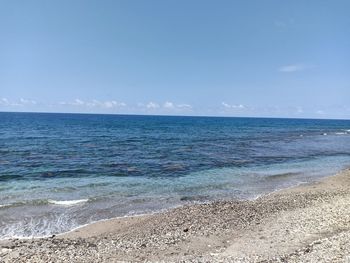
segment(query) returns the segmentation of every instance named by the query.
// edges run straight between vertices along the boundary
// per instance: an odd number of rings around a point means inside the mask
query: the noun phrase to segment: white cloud
[[[279,71],[285,73],[291,73],[305,70],[310,68],[311,67],[301,64],[293,64],[289,65],[286,65],[279,68]]]
[[[78,99],[77,98],[76,103],[77,101],[76,106],[80,106],[95,107],[101,107],[102,105],[102,103],[96,100],[93,100],[89,102],[86,102],[86,103]]]
[[[36,105],[37,103],[37,102],[33,100],[29,100],[21,98],[20,101],[20,102],[22,105],[26,104],[29,105],[27,104]]]
[[[149,102],[146,106],[147,109],[156,109],[160,107],[159,104],[153,102]]]
[[[4,106],[15,107],[32,106],[37,104],[37,102],[33,100],[29,100],[21,98],[19,101],[11,101],[6,98],[1,98],[0,101],[0,105]]]
[[[117,106],[118,105],[116,101],[107,101],[103,103],[103,106],[107,108],[112,108]]]
[[[232,105],[228,104],[224,102],[222,102],[222,106],[223,106],[227,109],[243,109],[247,108],[245,106],[241,104],[235,105],[234,104]]]
[[[6,98],[1,98],[0,101],[0,105],[5,105],[6,106],[10,104],[9,100]]]
[[[188,104],[178,104],[177,107],[181,109],[192,109],[192,106]]]
[[[161,104],[153,102],[149,102],[148,104],[139,103],[138,102],[137,107],[144,110],[158,110],[156,111],[160,113],[173,112],[181,112],[188,111],[192,110],[192,106],[188,104],[176,104],[173,102],[169,101],[165,101],[165,102]]]
[[[75,106],[80,106],[85,105],[85,101],[84,103],[83,101],[79,99],[75,99],[75,101],[71,104]]]
[[[299,114],[305,113],[304,112],[304,111],[302,107],[297,107],[296,109],[296,113]]]
[[[171,102],[168,101],[164,103],[163,107],[168,109],[172,109],[175,108],[174,104]]]
[[[228,104],[224,102],[222,102],[222,105],[226,108],[230,108],[232,107]]]
[[[86,102],[80,99],[76,99],[72,102],[60,102],[59,105],[65,105],[79,107],[94,108],[111,109],[115,108],[126,107],[126,104],[123,102],[118,102],[114,100],[108,101],[100,101],[96,100],[88,101]]]
[[[192,111],[192,106],[189,104],[176,104],[172,102],[167,101],[163,104],[163,108],[167,110],[168,112],[169,110],[174,111],[180,112],[187,111]]]

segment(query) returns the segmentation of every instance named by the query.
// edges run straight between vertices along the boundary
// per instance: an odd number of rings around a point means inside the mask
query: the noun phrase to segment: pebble
[[[210,203],[188,205],[150,216],[139,224],[135,223],[132,227],[126,231],[88,238],[75,238],[71,239],[54,236],[47,238],[31,240],[14,240],[4,243],[0,243],[0,263],[14,262],[18,263],[65,262],[85,262],[89,263],[108,262],[118,262],[117,259],[125,260],[124,262],[144,261],[150,258],[156,261],[164,255],[170,256],[163,262],[206,262],[328,262],[321,259],[321,255],[333,262],[344,259],[345,252],[350,256],[350,232],[346,232],[336,238],[318,240],[291,254],[285,255],[279,255],[267,260],[258,255],[253,255],[243,258],[237,258],[223,257],[221,252],[217,253],[218,246],[207,244],[205,250],[188,249],[187,253],[183,247],[191,248],[187,245],[194,240],[203,238],[205,240],[213,236],[228,237],[238,232],[253,228],[262,229],[264,220],[285,211],[291,211],[311,207],[317,203],[327,203],[337,197],[350,195],[347,190],[336,189],[335,191],[316,191],[288,193],[289,194],[279,193],[262,197],[252,201],[218,201]],[[342,222],[350,230],[349,217],[344,217]],[[287,229],[283,233],[288,236],[296,233]],[[332,213],[339,213],[339,219],[343,215],[336,208]],[[316,227],[321,231],[323,226],[321,221]],[[233,243],[225,238],[223,243],[230,245]],[[319,261],[308,261],[311,257],[321,260]],[[267,238],[260,235],[262,242]],[[331,251],[328,255],[325,251]]]

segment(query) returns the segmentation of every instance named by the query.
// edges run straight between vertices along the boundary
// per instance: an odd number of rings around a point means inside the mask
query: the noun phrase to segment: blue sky
[[[286,1],[274,0],[257,1],[160,0],[90,1],[86,0],[32,1],[2,0],[0,7],[0,111],[28,111],[151,114],[287,117],[340,118],[350,118],[350,0],[333,0]]]

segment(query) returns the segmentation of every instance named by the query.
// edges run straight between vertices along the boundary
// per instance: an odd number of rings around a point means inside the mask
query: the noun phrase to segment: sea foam
[[[49,204],[52,204],[66,206],[70,206],[79,204],[84,203],[88,201],[88,199],[80,199],[78,200],[61,200],[63,201],[55,200],[48,200]]]

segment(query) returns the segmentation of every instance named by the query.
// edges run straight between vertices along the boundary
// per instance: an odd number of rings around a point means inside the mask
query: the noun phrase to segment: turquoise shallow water
[[[153,212],[191,202],[202,202],[221,199],[249,199],[279,189],[314,180],[333,174],[350,165],[350,121],[330,120],[317,120],[181,117],[59,114],[0,113],[0,238],[39,236],[61,233],[90,222],[114,217]]]

